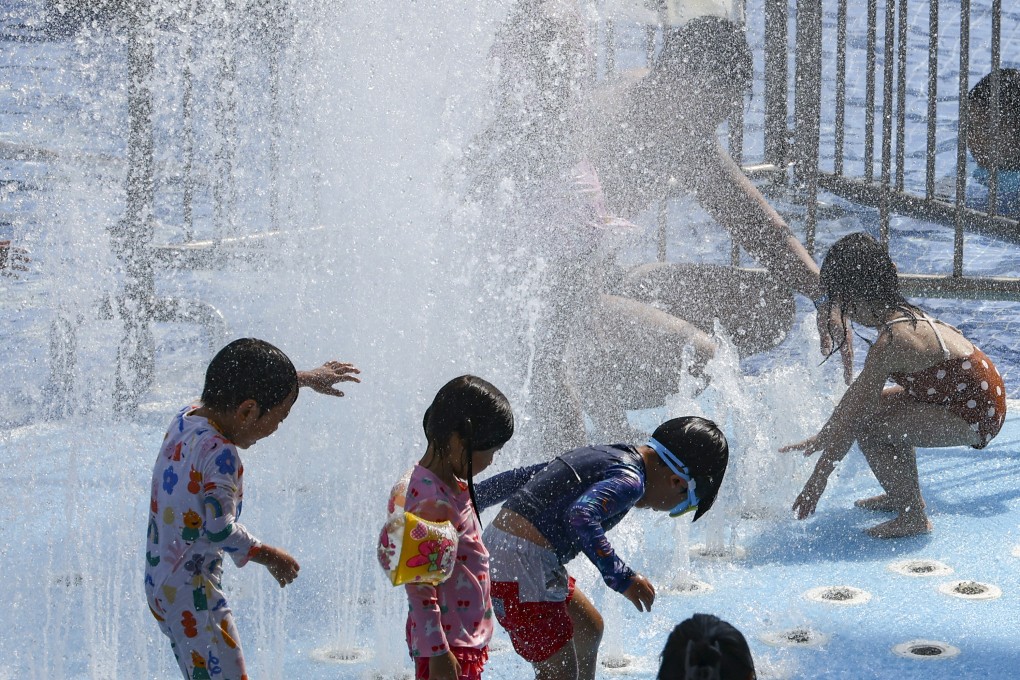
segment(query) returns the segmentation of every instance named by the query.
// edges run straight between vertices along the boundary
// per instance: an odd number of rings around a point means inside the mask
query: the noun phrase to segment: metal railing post
[[[656,38],[658,27],[653,24],[645,26],[645,59],[646,67],[651,68],[654,63],[656,51]]]
[[[908,0],[899,0],[898,5],[897,38],[897,75],[896,84],[897,90],[896,97],[897,101],[896,110],[896,165],[895,186],[897,191],[904,191],[904,185],[906,94],[907,40]]]
[[[992,5],[991,67],[991,91],[990,126],[994,133],[992,144],[995,151],[992,155],[992,163],[989,172],[989,179],[987,205],[987,211],[990,216],[994,216],[997,212],[998,192],[998,158],[1001,139],[1001,132],[999,124],[1001,106],[1000,102],[1001,90],[1000,66],[1001,52],[1001,0],[993,0]]]
[[[657,260],[664,263],[667,259],[668,213],[668,198],[662,198],[658,204],[657,217]]]
[[[788,131],[787,123],[788,109],[788,74],[787,59],[788,53],[787,0],[764,0],[764,162],[783,168],[787,161]]]
[[[796,26],[796,60],[794,146],[795,170],[798,182],[803,185],[806,204],[805,239],[806,248],[810,253],[814,251],[816,209],[818,189],[818,168],[820,125],[821,87],[821,58],[822,16],[820,0],[800,0],[797,5]]]
[[[969,87],[970,0],[961,0],[960,9],[960,51],[958,119],[957,159],[956,178],[954,251],[953,266],[953,276],[960,278],[963,274],[963,248],[964,244],[963,221],[963,210],[965,206],[968,115],[966,103]]]
[[[184,161],[182,183],[182,211],[185,242],[194,241],[194,158],[195,154],[194,143],[194,84],[191,64],[194,58],[194,36],[197,5],[197,0],[191,0],[187,18],[187,30],[184,37],[186,45],[182,79],[182,136]]]
[[[236,236],[236,190],[234,180],[236,129],[236,97],[237,77],[235,47],[236,43],[235,34],[237,21],[235,0],[225,0],[221,7],[213,7],[214,22],[212,27],[218,49],[216,51],[220,64],[215,95],[215,127],[216,131],[215,154],[215,170],[213,174],[213,207],[215,227],[219,237]]]
[[[124,216],[111,230],[113,248],[124,268],[123,287],[117,301],[124,332],[118,348],[115,387],[115,410],[122,414],[133,413],[137,408],[141,395],[151,387],[154,371],[154,342],[150,325],[155,286],[151,247],[154,236],[154,180],[153,101],[150,86],[154,62],[154,48],[150,17],[150,6],[148,0],[139,0],[132,6],[128,19],[127,63],[128,67],[127,101],[129,127],[127,145],[126,207]]]
[[[937,120],[939,18],[939,11],[938,0],[931,0],[929,4],[928,78],[927,89],[927,121],[925,188],[925,199],[932,200],[935,196],[936,125]]]
[[[895,21],[895,0],[886,0],[886,5],[883,48],[883,87],[882,146],[880,180],[882,201],[880,207],[880,236],[883,243],[888,243],[890,215],[888,197],[891,190],[892,134],[893,110],[894,61]]]
[[[837,8],[836,82],[836,89],[833,172],[837,175],[842,175],[844,170],[844,151],[846,88],[847,9],[847,0],[839,0]]]
[[[605,52],[604,62],[605,66],[606,76],[609,77],[615,74],[616,68],[615,39],[615,29],[613,20],[608,18],[604,21],[605,29],[605,36],[604,40]]]
[[[877,0],[868,0],[867,9],[866,68],[865,108],[864,161],[866,181],[871,182],[874,178],[874,147],[876,75],[877,15]]]

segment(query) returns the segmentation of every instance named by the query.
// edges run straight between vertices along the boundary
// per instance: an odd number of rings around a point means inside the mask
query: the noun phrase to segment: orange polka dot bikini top
[[[987,393],[992,386],[1001,386],[1001,379],[991,361],[981,350],[974,346],[973,351],[964,357],[953,358],[944,340],[935,323],[945,323],[924,315],[917,318],[928,323],[935,334],[943,353],[943,360],[927,368],[911,373],[893,373],[889,375],[893,381],[907,390],[909,395],[925,402],[934,403],[952,403],[960,400],[964,403],[970,400],[974,391]],[[910,317],[901,317],[890,321],[887,325],[904,321],[915,321]]]

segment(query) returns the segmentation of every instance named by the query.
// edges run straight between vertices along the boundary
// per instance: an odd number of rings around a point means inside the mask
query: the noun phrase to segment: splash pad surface
[[[886,516],[852,507],[853,500],[878,489],[856,450],[848,457],[813,519],[797,523],[778,505],[766,517],[734,520],[727,539],[743,548],[735,560],[691,558],[686,566],[671,558],[678,541],[692,541],[712,527],[681,526],[637,510],[611,535],[629,562],[661,588],[651,615],[637,613],[623,598],[608,591],[582,559],[569,567],[607,618],[601,677],[654,678],[657,656],[671,627],[694,612],[711,612],[736,625],[748,638],[762,678],[921,678],[1000,677],[1001,669],[1018,667],[1020,654],[1013,641],[1020,584],[1014,547],[1020,542],[1019,402],[1013,401],[1005,429],[987,450],[953,449],[918,451],[920,475],[935,530],[929,535],[892,541],[871,540],[862,531]],[[142,424],[119,426],[95,439],[85,427],[74,444],[87,467],[67,468],[67,426],[36,425],[13,429],[2,441],[7,488],[0,509],[7,520],[0,529],[7,578],[1,591],[8,633],[0,645],[0,677],[14,677],[41,663],[59,678],[95,677],[79,650],[111,649],[121,670],[172,677],[172,659],[141,599],[139,550],[144,504],[152,442],[161,436],[154,418]],[[323,534],[295,530],[282,538],[271,534],[317,522],[332,522],[332,483],[314,485],[297,473],[283,486],[269,482],[263,469],[280,448],[248,451],[250,527],[266,526],[265,539],[286,545],[303,563],[301,579],[282,592],[258,568],[228,569],[224,579],[254,671],[269,677],[339,678],[402,677],[409,667],[401,637],[403,593],[385,584],[370,554],[346,553],[342,542],[356,532],[346,527],[323,527]],[[498,627],[486,678],[527,678],[529,669],[514,653]],[[1001,598],[977,601],[944,595],[939,588],[951,582],[988,584],[1002,590]],[[889,567],[904,560],[935,560],[952,568],[954,574],[923,577],[893,573]],[[897,654],[893,647],[918,640],[934,641],[960,651],[951,655]],[[664,586],[680,570],[712,587],[696,594],[673,594]],[[360,594],[338,600],[339,580],[351,578],[361,571]],[[838,602],[841,591],[864,590],[872,597],[851,607]],[[351,619],[345,643],[337,643],[337,616]],[[805,591],[827,588],[832,601],[806,599]],[[335,553],[316,539],[331,534],[336,541]],[[136,646],[139,656],[128,660],[125,645]]]

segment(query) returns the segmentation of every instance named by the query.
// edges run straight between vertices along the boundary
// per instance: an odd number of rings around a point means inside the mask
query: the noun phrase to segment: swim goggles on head
[[[696,484],[687,467],[670,451],[654,438],[650,438],[647,445],[655,451],[671,471],[686,482],[688,494],[686,499],[669,511],[670,517],[677,517],[697,509],[699,502],[696,492]]]

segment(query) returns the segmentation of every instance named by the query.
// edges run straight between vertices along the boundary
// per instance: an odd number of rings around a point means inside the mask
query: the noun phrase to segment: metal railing
[[[968,0],[958,2],[959,22],[950,32],[940,17],[938,1],[886,0],[881,8],[878,0],[868,0],[866,14],[864,111],[863,166],[856,175],[848,170],[846,126],[848,66],[847,0],[801,0],[796,7],[797,32],[794,43],[797,67],[794,81],[795,105],[792,154],[782,147],[779,137],[786,132],[786,119],[780,105],[766,103],[765,133],[773,138],[766,145],[766,161],[780,167],[791,161],[808,207],[805,229],[807,245],[812,250],[817,222],[813,208],[822,189],[854,202],[878,208],[880,238],[888,244],[890,237],[890,216],[894,213],[949,226],[954,229],[953,269],[949,277],[905,277],[911,294],[956,297],[962,296],[1020,300],[1020,283],[1017,279],[968,277],[963,272],[965,231],[972,231],[1020,244],[1020,225],[1015,217],[997,215],[997,168],[988,168],[990,177],[985,208],[968,205],[967,137],[969,128],[967,96],[971,86],[971,61],[977,50],[970,43],[972,3]],[[956,49],[959,55],[955,112],[956,142],[953,194],[939,193],[937,173],[938,133],[948,120],[939,118],[939,84],[945,79],[939,53]],[[927,12],[927,89],[924,97],[914,94],[913,100],[925,99],[925,117],[908,116],[909,15]],[[786,1],[766,2],[766,79],[779,79],[783,74],[768,70],[768,64],[784,61],[790,47],[785,35],[774,26],[785,25]],[[906,146],[909,126],[924,125],[925,136],[924,182],[908,183]],[[993,101],[997,101],[1002,32],[1002,0],[990,0],[990,70],[993,86]],[[823,62],[819,59],[822,44],[835,44],[834,113],[831,120],[822,118]],[[833,129],[832,170],[821,169],[819,161],[824,152],[818,131],[830,123]],[[825,33],[822,20],[825,7],[834,5],[836,17],[834,36]],[[785,98],[785,88],[775,84],[766,90],[766,97]],[[878,180],[874,173],[876,136],[880,147]],[[994,127],[999,107],[992,106]],[[878,75],[883,89],[878,102]],[[878,49],[881,48],[881,72],[878,67]],[[880,9],[884,26],[879,34]]]
[[[95,318],[121,321],[124,327],[117,354],[115,405],[119,412],[133,413],[153,382],[155,351],[152,325],[161,322],[196,324],[202,328],[211,353],[224,343],[228,329],[221,313],[206,302],[157,295],[156,279],[163,270],[220,267],[239,258],[259,257],[262,244],[278,234],[281,217],[280,156],[282,53],[288,43],[290,11],[286,0],[264,0],[258,4],[257,21],[244,25],[250,9],[234,0],[206,3],[195,0],[135,0],[129,3],[95,3],[73,0],[63,3],[49,2],[48,19],[61,35],[75,34],[82,26],[103,25],[126,36],[124,80],[127,104],[125,206],[123,217],[110,227],[111,246],[120,262],[123,275],[119,290],[111,291]],[[266,75],[256,90],[266,93],[256,102],[245,100],[269,126],[265,167],[244,167],[245,175],[263,177],[268,206],[266,218],[250,228],[239,217],[237,177],[240,165],[257,163],[239,156],[239,55],[257,51]],[[66,383],[75,363],[77,327],[86,320],[79,312],[60,316],[51,328],[51,386]],[[181,168],[161,183],[157,157],[178,159]],[[161,226],[157,216],[159,199],[176,207]],[[67,394],[54,390],[52,404],[68,402]],[[180,193],[160,195],[160,191],[177,185]],[[209,216],[196,225],[196,213]],[[159,110],[160,103],[169,101],[169,110]],[[180,47],[181,59],[169,48]]]

